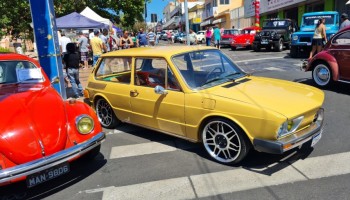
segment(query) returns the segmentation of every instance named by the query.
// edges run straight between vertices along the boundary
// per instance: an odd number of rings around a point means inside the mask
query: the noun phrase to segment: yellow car
[[[104,54],[99,60],[89,78],[85,93],[96,112],[102,126],[106,128],[114,128],[122,122],[129,123],[151,129],[195,142],[201,142],[208,153],[212,158],[221,163],[232,164],[240,162],[248,153],[251,148],[263,152],[280,154],[306,143],[311,146],[318,142],[322,133],[324,111],[321,107],[324,100],[324,93],[319,89],[302,84],[275,79],[251,76],[243,71],[231,60],[219,50],[210,47],[192,46],[182,46],[180,47],[160,47],[138,48],[117,51]]]

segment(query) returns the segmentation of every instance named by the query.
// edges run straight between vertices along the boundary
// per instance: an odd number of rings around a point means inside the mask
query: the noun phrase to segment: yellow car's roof
[[[186,45],[182,46],[164,46],[146,47],[134,48],[119,50],[103,54],[102,57],[119,56],[133,56],[140,57],[144,56],[165,57],[170,57],[170,56],[186,52],[196,51],[197,50],[212,49],[216,49],[216,48],[204,46],[197,45],[195,46],[189,46]]]

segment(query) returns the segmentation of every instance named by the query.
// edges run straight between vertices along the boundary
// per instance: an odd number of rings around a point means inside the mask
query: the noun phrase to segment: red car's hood
[[[235,43],[246,43],[247,41],[248,40],[249,40],[249,44],[250,44],[252,43],[254,39],[254,35],[247,34],[243,34],[241,35],[237,35],[239,36],[235,37]]]
[[[67,139],[67,130],[66,125],[67,119],[64,106],[62,99],[56,91],[51,87],[47,87],[40,85],[33,86],[17,85],[1,87],[0,94],[0,153],[17,165],[39,158],[43,156],[52,154],[60,150],[64,149]]]

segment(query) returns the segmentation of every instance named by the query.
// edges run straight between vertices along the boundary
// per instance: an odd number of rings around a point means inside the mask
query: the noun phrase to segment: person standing
[[[315,29],[314,34],[312,41],[312,49],[310,53],[309,58],[310,59],[312,58],[316,50],[317,50],[318,54],[322,49],[323,45],[323,39],[327,42],[326,32],[326,28],[324,24],[325,22],[325,18],[320,18],[322,19],[319,19]]]
[[[102,41],[105,45],[107,49],[106,53],[107,52],[111,51],[110,50],[108,43],[108,30],[107,29],[103,29],[102,31],[102,35],[100,35],[100,37]]]
[[[196,45],[197,43],[197,36],[195,32],[191,29],[189,31],[189,35],[190,45]]]
[[[134,42],[134,46],[132,47],[138,47],[137,40],[137,39],[134,32],[131,32],[130,36],[131,34],[130,39],[131,37],[133,44]]]
[[[127,30],[124,30],[123,35],[123,36],[120,40],[120,45],[119,45],[122,49],[126,49],[130,48],[134,46],[134,42],[132,40],[129,36],[129,34]]]
[[[350,22],[348,18],[348,15],[345,13],[344,12],[341,16],[341,20],[342,22],[340,26],[340,29],[342,29],[348,26],[350,26]]]
[[[214,43],[217,48],[220,49],[220,45],[221,35],[220,29],[216,26],[214,30],[214,34],[213,32],[214,38]]]
[[[171,44],[172,42],[172,36],[170,31],[169,29],[166,33],[168,42],[168,44]]]
[[[155,46],[155,42],[156,36],[154,32],[153,33],[152,29],[149,29],[149,31],[147,35],[149,45],[154,46]]]
[[[78,98],[81,96],[83,96],[83,90],[82,85],[79,79],[79,62],[80,64],[79,54],[76,50],[76,44],[74,43],[69,43],[66,45],[67,53],[64,55],[63,60],[66,67],[66,72],[72,87],[74,94],[74,98]]]
[[[88,42],[88,39],[84,36],[83,32],[79,32],[79,38],[77,42],[77,43],[79,47],[80,54],[80,58],[83,63],[83,69],[87,69],[88,67],[88,49],[89,51],[88,46],[89,46]]]
[[[93,65],[94,67],[97,62],[97,61],[103,52],[107,52],[107,48],[106,48],[105,44],[99,37],[99,31],[97,30],[94,31],[94,36],[90,41],[90,45],[92,49],[93,55]]]
[[[212,37],[212,33],[209,26],[208,28],[207,26],[207,29],[205,33],[206,39],[206,46],[210,46],[211,39]]]
[[[142,45],[143,47],[147,47],[148,45],[147,36],[143,29],[144,28],[140,28],[137,39],[139,41],[137,42],[140,48]]]
[[[89,29],[89,40],[91,40],[94,36],[94,30],[93,29]]]
[[[66,47],[68,43],[72,43],[71,42],[70,38],[66,37],[65,32],[60,31],[61,33],[61,38],[59,39],[59,43],[62,56],[63,55],[67,53]]]

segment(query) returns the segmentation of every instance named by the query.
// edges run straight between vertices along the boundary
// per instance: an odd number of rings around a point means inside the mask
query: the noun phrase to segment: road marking
[[[280,68],[272,67],[266,67],[268,68],[264,68],[262,69],[273,71],[287,71],[285,70]]]
[[[336,154],[309,158],[303,160],[299,160],[293,163],[283,162],[257,170],[253,169],[245,169],[243,168],[211,173],[195,175],[184,177],[174,178],[117,187],[112,186],[103,188],[88,190],[84,191],[88,193],[103,192],[102,200],[113,199],[191,199],[199,197],[208,197],[216,195],[272,186],[328,177],[347,174],[350,174],[350,152]],[[276,172],[271,166],[279,169]]]
[[[267,57],[269,58],[265,58],[253,59],[246,60],[236,61],[233,62],[237,63],[246,62],[257,61],[264,60],[279,59],[283,59],[286,57]]]
[[[145,143],[137,144],[114,147],[111,149],[110,158],[110,159],[125,158],[125,157],[140,156],[149,154],[162,153],[168,152],[175,151],[179,149],[188,149],[193,147],[190,142],[184,141],[179,141],[180,142],[172,141],[151,142]]]

